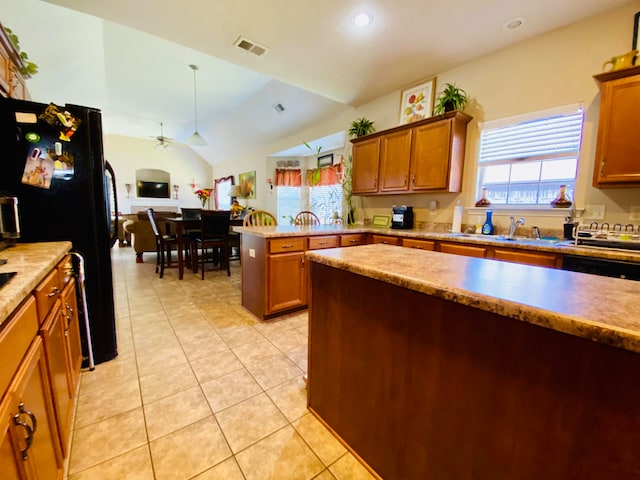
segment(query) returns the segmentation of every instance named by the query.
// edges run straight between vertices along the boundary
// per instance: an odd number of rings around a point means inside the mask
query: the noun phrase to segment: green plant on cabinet
[[[465,90],[451,83],[446,83],[442,91],[436,96],[436,104],[434,108],[434,114],[437,115],[456,110],[464,110],[468,102],[467,94]]]

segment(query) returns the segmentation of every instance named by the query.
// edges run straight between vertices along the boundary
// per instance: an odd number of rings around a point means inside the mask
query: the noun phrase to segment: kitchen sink
[[[526,237],[511,237],[499,235],[494,237],[496,240],[505,241],[535,245],[554,245],[563,241],[556,238],[541,238],[541,239]]]

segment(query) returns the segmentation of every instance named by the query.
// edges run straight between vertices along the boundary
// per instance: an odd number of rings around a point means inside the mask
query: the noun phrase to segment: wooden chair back
[[[294,221],[294,225],[308,226],[315,225],[320,225],[320,221],[317,215],[311,211],[301,211],[295,216]]]
[[[243,226],[275,226],[278,224],[276,219],[274,215],[269,212],[262,210],[254,210],[254,211],[246,215],[243,220]]]
[[[199,220],[201,217],[202,208],[181,208],[182,217],[186,220]]]

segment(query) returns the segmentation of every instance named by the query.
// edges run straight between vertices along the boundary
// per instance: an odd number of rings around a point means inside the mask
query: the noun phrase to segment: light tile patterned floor
[[[233,262],[231,278],[223,271],[206,272],[204,281],[188,271],[180,282],[175,269],[167,269],[162,280],[154,273],[155,255],[145,254],[145,264],[137,264],[131,248],[116,248],[112,252],[113,262],[119,357],[82,374],[74,425],[71,450],[65,474],[69,480],[144,480],[148,479],[247,480],[289,479],[354,480],[373,478],[306,409],[306,392],[302,377],[307,365],[307,311],[261,323],[241,307],[239,262]]]

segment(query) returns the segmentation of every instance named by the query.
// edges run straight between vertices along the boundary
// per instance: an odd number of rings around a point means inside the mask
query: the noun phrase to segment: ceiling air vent
[[[257,44],[241,36],[235,41],[234,45],[255,55],[260,56],[264,55],[268,50],[268,48]]]

